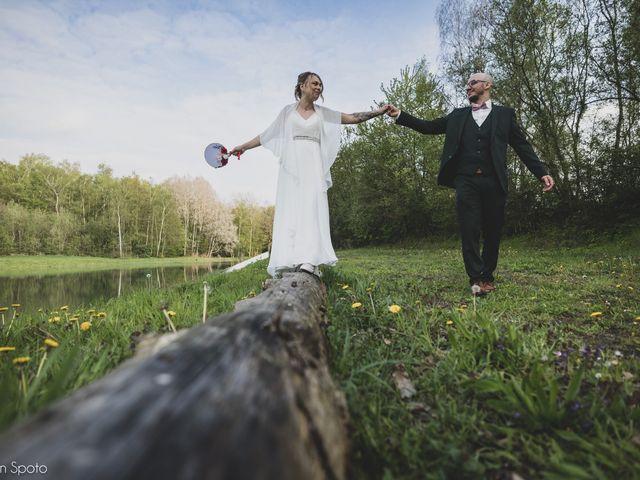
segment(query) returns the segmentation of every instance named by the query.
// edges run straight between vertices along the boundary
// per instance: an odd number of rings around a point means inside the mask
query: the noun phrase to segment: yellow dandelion
[[[27,356],[21,356],[13,359],[13,363],[16,365],[23,365],[31,361],[31,357]]]
[[[603,312],[599,311],[595,311],[597,312],[592,312],[590,315],[590,317],[595,318],[595,317],[599,317],[603,315]]]
[[[175,317],[176,316],[176,312],[171,310],[168,310],[167,313],[167,315],[171,317]]]
[[[345,290],[349,288],[349,285],[348,284],[344,284],[342,287],[343,290]]]
[[[446,324],[448,325],[452,325],[454,322],[451,320],[447,320]]]
[[[389,312],[396,314],[400,312],[401,311],[401,307],[399,305],[395,305],[395,304],[388,307]]]
[[[105,318],[107,314],[105,313],[107,312],[99,312],[97,315],[98,318]]]
[[[628,286],[628,290],[633,291],[634,291],[634,288],[632,286]]]
[[[422,303],[421,300],[416,300],[415,303],[416,305],[420,305]]]
[[[69,305],[63,305],[65,306],[61,306],[60,309],[62,311],[67,311],[69,307],[67,306]]]
[[[7,307],[0,307],[0,313],[2,313],[8,311],[9,308]]]
[[[97,311],[94,309],[89,309],[91,310],[87,310],[86,313],[90,315],[92,315]]]
[[[15,347],[3,346],[4,347],[0,347],[0,353],[4,352],[8,352],[15,351],[16,348]]]
[[[91,326],[91,322],[87,321],[80,323],[80,328],[82,331],[86,331],[90,329],[92,325]]]
[[[635,319],[636,321],[640,321],[640,316],[636,316]]]
[[[353,302],[351,306],[352,309],[360,309],[362,307],[362,303],[360,302]]]
[[[44,342],[45,346],[51,348],[57,348],[59,345],[60,344],[56,341],[50,338],[48,338],[44,340]]]
[[[621,284],[617,284],[616,287],[617,288],[622,288],[622,285]]]
[[[59,316],[55,316],[48,319],[49,323],[56,323],[60,321],[60,317]]]
[[[372,288],[368,287],[367,289],[366,287],[366,292],[369,293],[371,293],[372,292]]]
[[[76,315],[73,316],[68,319],[69,322],[74,322],[79,320],[79,317]]]
[[[14,303],[12,304],[11,305],[12,308],[17,308],[21,307],[21,304],[17,303]]]

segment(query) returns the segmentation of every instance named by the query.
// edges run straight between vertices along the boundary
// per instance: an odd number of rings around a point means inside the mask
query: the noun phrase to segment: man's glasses
[[[467,82],[465,86],[469,86],[473,87],[475,85],[480,82],[489,82],[485,80],[475,80],[475,79]]]

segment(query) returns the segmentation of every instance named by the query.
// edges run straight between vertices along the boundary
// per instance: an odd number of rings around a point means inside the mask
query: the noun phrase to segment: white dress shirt
[[[487,108],[482,108],[475,111],[472,110],[472,115],[477,125],[480,127],[484,122],[490,113],[492,108],[492,104],[491,100],[487,100],[486,103]]]

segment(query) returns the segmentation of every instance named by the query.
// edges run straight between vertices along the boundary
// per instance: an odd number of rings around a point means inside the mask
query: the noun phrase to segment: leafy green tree
[[[341,149],[332,171],[334,184],[329,193],[333,239],[337,245],[357,245],[375,242],[388,242],[407,237],[423,237],[431,232],[453,229],[453,208],[450,191],[436,185],[443,138],[436,136],[425,136],[404,128],[389,125],[389,120],[379,118],[346,129]],[[427,69],[426,61],[422,59],[415,65],[402,70],[400,76],[381,88],[384,98],[380,103],[391,103],[419,117],[434,118],[445,114],[447,99],[441,85]]]

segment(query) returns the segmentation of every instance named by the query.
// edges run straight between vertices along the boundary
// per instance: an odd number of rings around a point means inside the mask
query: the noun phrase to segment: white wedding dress
[[[278,180],[271,252],[268,273],[275,277],[279,271],[293,268],[305,262],[314,265],[333,265],[338,261],[331,243],[327,191],[330,184],[330,175],[325,170],[321,150],[321,139],[326,139],[327,133],[323,134],[323,120],[327,115],[319,114],[316,106],[316,111],[308,119],[304,119],[295,108],[288,111],[285,120],[292,140],[282,153],[281,164]]]

